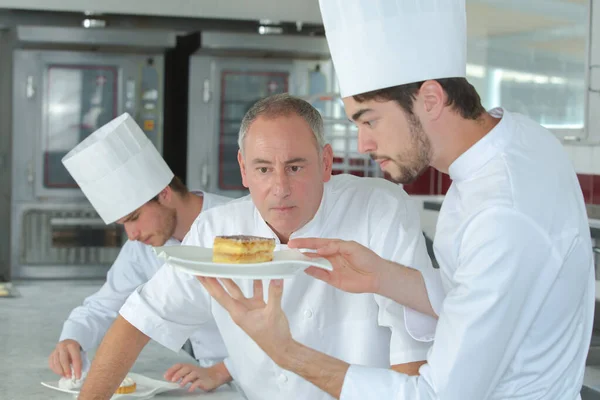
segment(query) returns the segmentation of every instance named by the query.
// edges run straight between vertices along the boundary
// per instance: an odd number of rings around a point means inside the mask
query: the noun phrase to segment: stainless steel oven
[[[120,52],[34,49],[15,49],[12,54],[13,79],[10,248],[11,278],[86,278],[103,277],[114,260],[126,238],[123,228],[115,224],[105,225],[62,164],[61,159],[74,146],[98,128],[124,112],[131,114],[160,151],[162,146],[164,51],[156,49],[140,49]],[[123,43],[127,43],[127,36],[122,36]]]

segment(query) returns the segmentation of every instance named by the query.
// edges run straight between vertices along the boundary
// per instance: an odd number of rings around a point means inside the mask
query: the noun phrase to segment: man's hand
[[[71,366],[72,364],[76,380],[80,379],[82,371],[81,349],[80,344],[76,341],[69,338],[58,343],[54,351],[50,355],[48,361],[49,366],[52,371],[57,374],[67,378],[71,378]]]
[[[329,260],[333,267],[333,271],[329,271],[316,267],[310,267],[305,270],[306,273],[331,285],[343,291],[355,293],[374,293],[391,299],[418,312],[437,318],[429,299],[424,279],[420,271],[382,258],[369,249],[353,241],[346,241],[335,239],[301,238],[288,241],[288,247],[292,248],[316,250],[316,254],[308,252],[304,254],[309,257],[323,257]]]
[[[228,311],[234,322],[244,330],[274,362],[282,368],[293,372],[325,391],[335,398],[339,398],[345,375],[349,367],[349,364],[309,348],[293,340],[290,330],[289,323],[281,307],[281,301],[283,290],[283,280],[271,280],[269,287],[268,304],[264,303],[262,281],[254,281],[254,293],[252,298],[247,299],[236,284],[232,280],[222,279],[223,287],[217,279],[213,278],[197,277],[210,294],[214,298]]]
[[[232,378],[224,364],[222,362],[209,368],[203,368],[196,365],[188,364],[176,364],[167,370],[164,376],[166,380],[173,382],[179,382],[181,387],[191,384],[188,390],[190,392],[199,389],[206,391],[211,391],[226,383],[230,382]]]
[[[369,249],[353,241],[346,241],[335,239],[302,238],[289,240],[288,247],[292,248],[316,250],[316,254],[312,253],[304,253],[310,257],[323,257],[329,260],[333,266],[333,271],[329,271],[316,267],[310,267],[304,271],[310,275],[346,292],[359,293],[377,293],[386,274],[387,262]]]
[[[274,362],[281,365],[282,359],[286,351],[294,342],[292,338],[288,321],[281,307],[281,302],[283,291],[283,280],[272,280],[269,286],[268,303],[264,303],[262,280],[254,281],[254,292],[252,298],[246,298],[237,285],[231,279],[221,279],[222,284],[215,278],[198,277],[198,279],[214,299],[228,311],[233,321],[245,331]]]

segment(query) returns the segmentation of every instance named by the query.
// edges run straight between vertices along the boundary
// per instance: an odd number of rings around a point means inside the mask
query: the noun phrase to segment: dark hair
[[[447,106],[452,106],[463,118],[468,119],[475,120],[481,117],[485,112],[485,108],[482,106],[480,96],[472,85],[464,78],[435,79],[442,87],[447,95]],[[372,91],[352,96],[358,102],[363,102],[371,100],[388,101],[396,101],[408,115],[413,116],[413,104],[418,92],[425,81],[423,81]]]
[[[172,190],[174,192],[178,193],[178,194],[183,196],[188,195],[189,191],[185,184],[176,176],[174,176],[168,185]],[[158,201],[159,197],[158,193],[155,197],[150,200],[151,201]]]

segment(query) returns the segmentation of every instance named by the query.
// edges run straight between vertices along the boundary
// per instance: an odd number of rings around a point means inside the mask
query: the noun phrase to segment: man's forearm
[[[293,372],[305,379],[337,399],[341,396],[341,394],[346,374],[350,365],[345,362],[314,350],[294,341],[290,346],[277,355],[274,361],[283,369]],[[420,366],[426,363],[426,360],[409,363],[390,366],[393,371],[409,375],[418,375]]]
[[[110,399],[131,368],[141,351],[148,342],[149,338],[119,315],[105,336],[96,354],[78,399],[83,400],[103,400]]]
[[[421,361],[411,362],[408,363],[392,365],[390,368],[396,372],[402,373],[410,376],[414,376],[419,375],[419,369],[422,365],[427,364],[425,360]]]
[[[386,260],[382,266],[382,274],[377,294],[386,297],[414,310],[431,316],[437,319],[438,315],[434,311],[428,296],[427,289],[422,274],[418,270],[406,267],[391,261]]]
[[[283,351],[276,361],[279,366],[300,376],[309,381],[332,396],[336,398],[340,397],[344,380],[349,364],[309,348],[295,341],[284,351]]]

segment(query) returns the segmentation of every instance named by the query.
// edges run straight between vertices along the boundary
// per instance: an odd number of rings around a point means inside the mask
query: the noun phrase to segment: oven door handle
[[[53,226],[86,226],[103,227],[107,227],[103,220],[99,218],[83,218],[79,217],[75,218],[69,218],[55,217],[50,219],[50,224]]]

